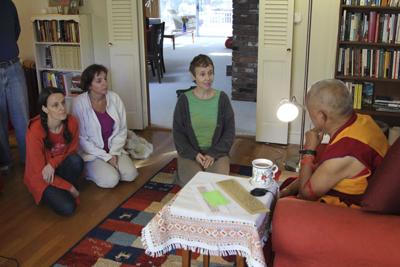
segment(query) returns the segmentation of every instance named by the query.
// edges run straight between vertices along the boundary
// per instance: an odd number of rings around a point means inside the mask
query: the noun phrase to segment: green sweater
[[[208,99],[199,99],[193,94],[193,90],[185,93],[188,99],[190,115],[192,126],[197,140],[200,148],[203,150],[207,150],[211,146],[213,134],[216,126],[218,111],[218,104],[220,95],[220,91],[216,90],[214,96]]]
[[[217,121],[212,140],[211,145],[207,150],[203,151],[201,150],[192,126],[190,115],[188,100],[186,94],[182,94],[179,98],[175,107],[173,123],[173,135],[175,146],[179,155],[182,157],[195,160],[196,155],[200,152],[207,154],[217,159],[223,156],[227,156],[228,155],[234,140],[235,134],[235,128],[234,115],[232,107],[228,97],[223,91],[221,91],[218,103],[218,110]]]

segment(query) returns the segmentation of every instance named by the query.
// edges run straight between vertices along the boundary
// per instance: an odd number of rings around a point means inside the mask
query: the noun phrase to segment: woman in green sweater
[[[212,88],[212,84],[214,79],[214,66],[212,60],[207,56],[201,54],[193,58],[189,69],[192,77],[197,86],[193,89],[181,94],[177,102],[174,113],[173,126],[173,135],[174,141],[178,154],[178,171],[177,183],[183,187],[198,171],[205,171],[223,174],[229,174],[229,154],[235,135],[234,113],[228,97],[223,91]]]

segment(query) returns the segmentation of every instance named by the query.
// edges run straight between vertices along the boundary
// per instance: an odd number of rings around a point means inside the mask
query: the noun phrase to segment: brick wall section
[[[233,40],[232,63],[232,100],[252,101],[256,101],[257,79],[257,67],[258,45],[258,28],[259,0],[233,0]]]

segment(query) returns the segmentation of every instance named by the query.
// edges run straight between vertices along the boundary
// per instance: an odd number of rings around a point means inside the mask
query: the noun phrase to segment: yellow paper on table
[[[223,205],[227,205],[229,202],[218,190],[215,190],[211,191],[203,192],[202,195],[203,197],[210,206],[215,207]]]
[[[251,214],[262,213],[271,211],[260,201],[253,196],[237,181],[233,179],[222,180],[216,183],[238,204],[244,209]]]

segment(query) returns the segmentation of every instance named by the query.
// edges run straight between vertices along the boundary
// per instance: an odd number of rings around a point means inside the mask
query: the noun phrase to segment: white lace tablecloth
[[[262,248],[268,237],[270,218],[269,213],[261,213],[252,215],[241,207],[215,183],[227,179],[235,179],[250,191],[254,187],[249,183],[249,179],[204,172],[199,172],[192,179],[168,204],[164,206],[148,224],[142,230],[142,241],[146,250],[146,254],[153,256],[160,256],[174,249],[185,249],[204,254],[223,256],[228,255],[239,255],[245,257],[248,266],[266,266]],[[229,204],[212,209],[203,198],[200,192],[218,190],[225,198],[229,200]],[[267,195],[257,198],[269,208],[275,197],[270,193],[265,194]],[[277,192],[277,185],[273,185],[269,190]]]

